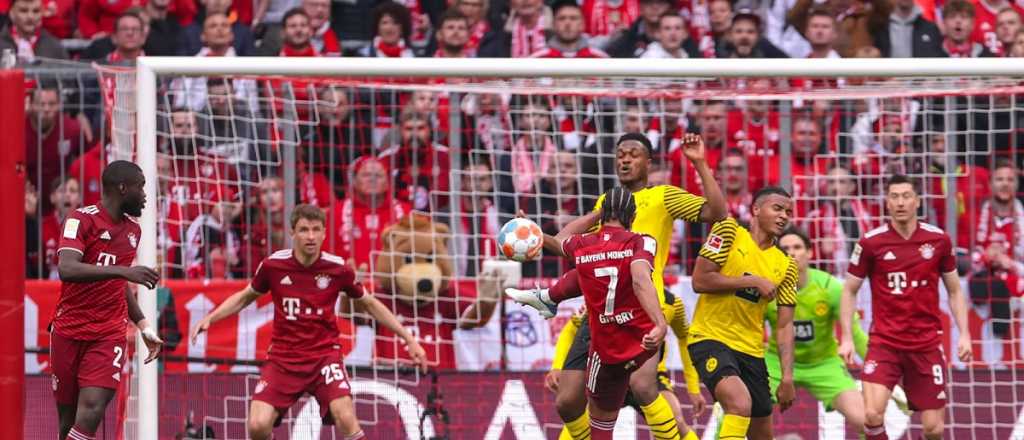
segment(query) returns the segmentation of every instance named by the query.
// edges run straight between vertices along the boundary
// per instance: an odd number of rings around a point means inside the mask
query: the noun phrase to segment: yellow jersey
[[[798,272],[796,262],[775,245],[762,250],[754,240],[749,231],[730,217],[715,224],[698,255],[709,260],[721,267],[721,274],[732,277],[738,277],[749,274],[759,276],[769,280],[777,286],[776,297],[777,304],[783,306],[795,306]],[[762,298],[755,288],[737,290],[731,293],[718,293],[700,294],[689,334],[689,343],[693,344],[705,340],[714,340],[724,344],[734,350],[759,358],[764,358],[764,318],[766,309],[770,301]]]
[[[636,206],[636,216],[630,229],[633,233],[651,235],[656,241],[658,246],[654,264],[653,279],[660,304],[665,305],[664,284],[664,271],[670,251],[674,220],[679,219],[692,223],[698,223],[701,210],[706,202],[705,198],[689,193],[682,189],[671,185],[660,185],[642,189],[633,193]],[[600,211],[604,198],[603,194],[597,201],[594,210]]]

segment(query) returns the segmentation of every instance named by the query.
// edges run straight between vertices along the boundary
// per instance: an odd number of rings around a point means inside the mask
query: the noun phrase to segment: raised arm
[[[972,356],[972,346],[970,330],[968,326],[966,300],[962,290],[958,274],[954,269],[953,271],[942,274],[942,279],[948,293],[949,307],[953,315],[954,321],[959,333],[959,337],[957,345],[957,354],[959,359],[963,362],[967,362],[971,360]]]
[[[153,269],[143,266],[124,267],[120,266],[101,266],[93,264],[82,263],[82,253],[75,249],[60,249],[58,256],[58,272],[61,282],[76,282],[80,283],[106,280],[111,279],[123,279],[137,284],[141,284],[151,289],[155,288],[160,279],[160,275]]]
[[[682,142],[683,154],[693,165],[701,182],[704,195],[707,200],[700,209],[699,218],[702,223],[714,223],[725,219],[728,214],[725,198],[707,162],[705,145],[701,136],[694,133],[688,133],[683,136]]]

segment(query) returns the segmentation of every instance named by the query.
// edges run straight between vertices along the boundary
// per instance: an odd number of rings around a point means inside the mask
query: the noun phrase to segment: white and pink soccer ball
[[[535,222],[525,218],[515,218],[504,224],[498,233],[497,240],[499,251],[503,257],[515,261],[524,262],[536,259],[541,255],[543,244],[543,232]]]

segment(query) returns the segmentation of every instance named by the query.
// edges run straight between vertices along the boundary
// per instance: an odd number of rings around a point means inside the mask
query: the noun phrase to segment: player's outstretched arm
[[[955,323],[959,332],[959,337],[957,345],[957,356],[963,362],[967,362],[971,360],[972,356],[972,347],[970,331],[968,325],[966,300],[962,290],[958,274],[955,270],[942,274],[942,279],[948,293],[949,307],[953,315]]]
[[[656,327],[649,333],[643,337],[643,345],[646,350],[656,350],[662,343],[667,331],[667,323],[661,310],[656,291],[652,279],[653,266],[646,260],[636,260],[629,265],[632,277],[632,288],[639,301],[641,306]]]
[[[854,360],[853,354],[855,350],[853,336],[853,317],[855,310],[856,296],[862,285],[863,279],[847,273],[844,283],[840,304],[840,312],[839,317],[841,332],[839,354],[847,364],[853,364]]]
[[[683,136],[682,142],[683,154],[693,165],[701,181],[704,195],[707,201],[700,210],[700,221],[706,223],[714,223],[725,219],[728,214],[725,198],[706,159],[706,147],[700,134],[688,133]]]
[[[391,311],[372,295],[366,294],[356,299],[356,303],[378,322],[386,328],[403,339],[406,343],[409,354],[414,363],[424,370],[427,368],[427,360],[425,350],[421,347],[416,338],[403,327]]]
[[[250,284],[244,289],[232,295],[205,317],[192,329],[190,339],[194,343],[200,333],[207,331],[210,325],[214,323],[239,312],[257,299],[263,294],[254,290]]]
[[[141,266],[124,267],[120,266],[101,266],[93,264],[81,263],[82,255],[79,251],[70,249],[61,249],[58,255],[58,273],[62,282],[92,282],[113,279],[124,279],[134,283],[143,285],[150,289],[155,288],[160,279],[159,273],[149,267]]]
[[[162,349],[164,342],[159,336],[157,332],[145,317],[144,313],[138,303],[134,292],[126,287],[125,291],[128,313],[130,319],[136,326],[139,330],[144,342],[148,348],[149,354],[143,363],[148,363],[156,359]]]
[[[565,240],[574,235],[584,234],[597,224],[600,217],[600,211],[596,210],[578,217],[569,223],[554,237],[544,234],[544,250],[557,256],[566,257],[561,245]]]

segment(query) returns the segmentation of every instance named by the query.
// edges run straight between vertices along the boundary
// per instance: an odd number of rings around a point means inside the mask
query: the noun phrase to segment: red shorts
[[[80,388],[95,387],[117,390],[120,385],[121,373],[127,360],[127,341],[124,337],[115,339],[94,341],[84,341],[69,339],[51,332],[50,355],[54,397],[58,404],[65,405],[77,404]]]
[[[946,403],[945,377],[946,365],[944,354],[940,348],[928,351],[906,351],[879,344],[869,344],[861,380],[886,386],[891,389],[902,379],[902,385],[905,391],[910,409],[917,410],[940,409],[945,407]]]
[[[329,425],[332,420],[329,410],[330,402],[341,397],[351,396],[351,388],[340,352],[319,357],[304,359],[300,361],[288,361],[277,359],[271,359],[262,366],[260,379],[255,389],[254,399],[270,404],[282,415],[305,393],[312,395],[318,402],[322,419]]]
[[[602,364],[599,355],[592,350],[588,359],[586,388],[588,397],[593,404],[606,411],[618,411],[623,405],[629,386],[630,375],[658,352],[656,351],[645,351],[630,361],[617,364]]]

